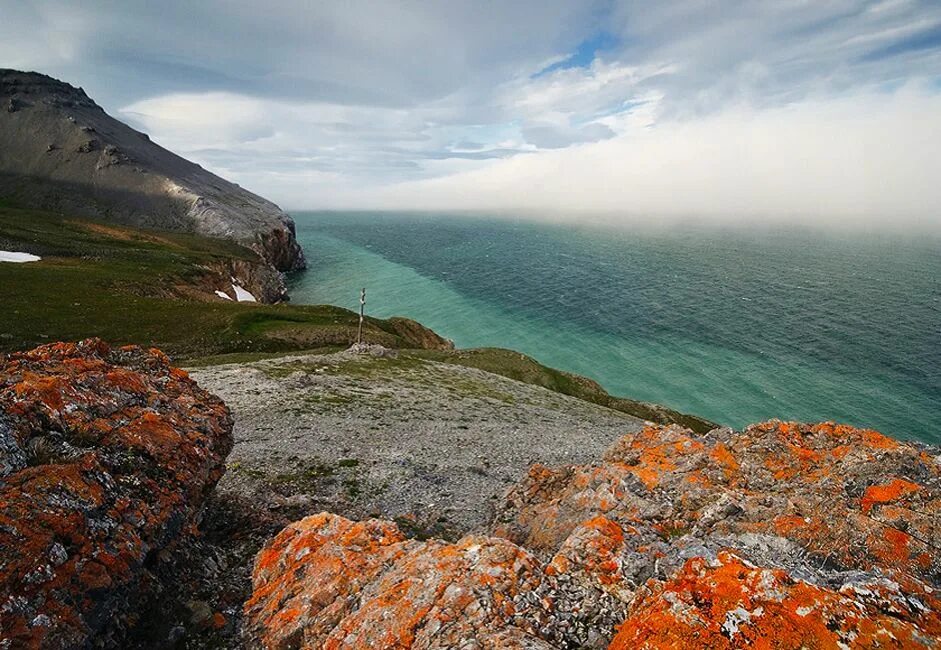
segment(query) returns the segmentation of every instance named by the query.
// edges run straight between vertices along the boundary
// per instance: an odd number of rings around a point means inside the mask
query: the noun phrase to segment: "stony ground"
[[[200,386],[222,398],[233,412],[235,445],[203,521],[204,540],[194,553],[205,558],[200,569],[203,588],[189,597],[186,647],[224,646],[239,632],[242,603],[250,592],[250,573],[255,552],[284,526],[306,515],[327,511],[355,519],[371,516],[394,520],[409,537],[455,539],[488,523],[494,505],[508,488],[522,479],[532,463],[562,464],[583,463],[599,456],[614,440],[643,426],[641,420],[600,406],[474,369],[377,350],[362,355],[350,352],[282,357],[254,362],[189,369]],[[218,629],[205,622],[214,611],[223,614],[227,623]]]
[[[640,428],[641,422],[624,414],[477,370],[402,356],[382,357],[344,352],[330,355],[299,356],[197,369],[191,373],[200,385],[224,400],[235,416],[235,446],[229,457],[227,473],[217,486],[217,493],[248,497],[272,510],[299,505],[310,512],[325,510],[357,516],[377,515],[413,519],[416,525],[433,524],[437,533],[463,533],[486,522],[490,514],[488,502],[524,476],[527,467],[534,462],[557,464],[584,462],[599,455],[615,438]]]

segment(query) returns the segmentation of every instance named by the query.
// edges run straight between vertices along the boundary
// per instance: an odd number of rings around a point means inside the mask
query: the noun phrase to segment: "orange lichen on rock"
[[[540,585],[540,565],[532,555],[506,540],[469,536],[455,543],[407,541],[393,523],[372,520],[356,523],[324,512],[288,526],[258,555],[253,576],[254,594],[245,606],[247,636],[267,648],[379,649],[460,647],[475,639],[502,639],[503,644],[486,647],[548,647],[537,636],[538,615],[525,615],[533,606],[520,598]]]
[[[223,403],[171,368],[166,356],[131,347],[113,350],[97,339],[74,343],[59,343],[0,357],[0,647],[93,647],[100,633],[115,643],[132,621],[132,607],[145,601],[155,580],[149,575],[158,556],[189,534],[204,497],[224,472],[224,459],[231,447],[231,416]]]
[[[369,521],[356,524],[324,513],[288,527],[256,559],[253,596],[246,609],[248,639],[270,648],[607,648],[788,648],[941,648],[941,453],[930,447],[893,441],[875,432],[829,423],[814,425],[770,421],[738,431],[720,428],[700,436],[677,426],[647,428],[617,440],[599,463],[551,468],[535,464],[498,506],[487,536],[468,537],[455,544],[406,540],[391,523]]]
[[[922,488],[917,484],[901,479],[894,479],[892,482],[884,485],[875,485],[868,487],[861,501],[861,507],[863,511],[868,513],[875,504],[881,504],[888,503],[899,500],[905,496],[919,491]]]
[[[703,443],[694,439],[679,427],[666,429],[649,425],[636,435],[623,438],[612,446],[606,454],[606,460],[623,463],[628,466],[630,472],[643,482],[649,490],[656,487],[664,473],[677,469],[677,460],[684,455],[698,452],[703,449]]]
[[[785,571],[755,567],[732,554],[723,552],[711,563],[702,558],[690,559],[678,573],[665,582],[655,583],[639,596],[608,650],[709,648],[718,650],[736,648],[779,649],[820,648],[936,648],[941,634],[941,613],[913,597],[902,594],[897,585],[889,580],[846,584],[838,591],[792,579]],[[931,599],[931,594],[922,585],[916,588],[918,597]]]

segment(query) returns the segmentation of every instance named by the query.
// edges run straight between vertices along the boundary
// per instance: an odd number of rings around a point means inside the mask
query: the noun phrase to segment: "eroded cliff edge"
[[[296,240],[293,220],[273,203],[211,173],[150,141],[149,137],[110,116],[80,89],[42,74],[0,69],[0,195],[21,206],[108,220],[129,225],[188,232],[234,240],[255,251],[273,270],[284,272],[305,268],[304,254]]]

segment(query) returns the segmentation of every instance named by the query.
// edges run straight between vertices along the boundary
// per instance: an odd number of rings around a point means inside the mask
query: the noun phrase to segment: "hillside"
[[[0,197],[15,205],[107,220],[115,223],[229,239],[243,244],[260,255],[276,271],[290,271],[305,267],[304,253],[295,240],[293,220],[273,203],[211,173],[152,142],[146,134],[137,131],[109,115],[80,89],[42,74],[0,69]]]
[[[233,242],[201,236],[112,225],[93,220],[0,206],[0,250],[25,251],[42,257],[40,261],[20,264],[0,263],[0,352],[16,350],[55,340],[76,340],[96,335],[116,344],[132,343],[158,346],[177,357],[194,357],[237,352],[272,352],[333,346],[345,348],[357,338],[358,315],[333,306],[275,305],[235,301],[233,274],[251,292],[263,292],[269,278],[254,253]],[[393,347],[451,346],[448,342],[422,326],[406,319],[368,319],[364,329],[365,340]]]

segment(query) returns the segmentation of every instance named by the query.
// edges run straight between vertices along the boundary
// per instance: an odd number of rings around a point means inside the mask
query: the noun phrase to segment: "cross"
[[[362,330],[364,318],[364,309],[366,302],[366,289],[362,287],[360,298],[360,308],[359,325],[357,341],[358,345],[362,343]]]

